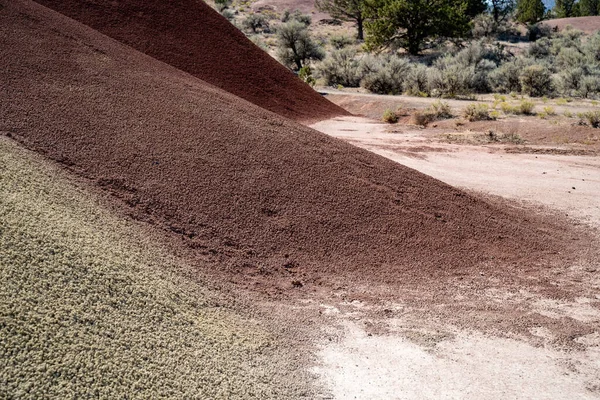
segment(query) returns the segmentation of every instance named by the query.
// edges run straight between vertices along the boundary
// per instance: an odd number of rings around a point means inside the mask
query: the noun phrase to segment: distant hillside
[[[578,29],[587,33],[591,34],[600,30],[600,16],[586,16],[588,17],[566,18],[556,19],[544,21],[544,23],[552,27],[556,27],[561,30],[568,26],[572,26],[573,28]]]

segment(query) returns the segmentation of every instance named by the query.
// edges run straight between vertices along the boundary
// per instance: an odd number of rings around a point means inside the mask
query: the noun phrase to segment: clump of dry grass
[[[472,103],[467,106],[463,112],[463,116],[468,120],[472,122],[477,121],[487,120],[491,120],[496,119],[490,113],[488,105],[484,104]]]
[[[386,109],[383,114],[382,118],[384,122],[391,123],[397,123],[399,119],[397,113],[393,111],[390,109]]]
[[[305,384],[309,379],[276,353],[277,343],[269,331],[239,315],[229,306],[231,299],[206,288],[197,278],[186,277],[182,271],[190,271],[184,261],[165,248],[148,239],[148,235],[136,224],[114,215],[81,187],[70,182],[61,171],[0,135],[0,314],[0,398],[219,398],[226,399],[269,398],[298,398],[307,393]],[[301,378],[290,379],[294,373]]]
[[[412,122],[417,125],[426,126],[433,121],[445,119],[452,118],[453,116],[451,109],[448,103],[439,100],[432,103],[429,107],[422,111],[415,112],[412,116]]]
[[[497,132],[493,130],[489,130],[485,133],[479,132],[475,132],[469,131],[457,133],[448,133],[441,136],[441,138],[452,143],[474,144],[497,143],[503,143],[522,144],[525,142],[521,136],[516,133],[509,133]]]

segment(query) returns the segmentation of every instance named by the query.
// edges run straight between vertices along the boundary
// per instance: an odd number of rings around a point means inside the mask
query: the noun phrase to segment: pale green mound
[[[282,366],[285,361],[274,358],[275,344],[269,333],[227,309],[216,307],[215,296],[200,284],[175,272],[181,270],[183,261],[151,242],[138,226],[116,216],[56,167],[20,148],[7,138],[0,136],[0,398],[224,398],[296,398],[304,394],[302,384],[293,384]]]

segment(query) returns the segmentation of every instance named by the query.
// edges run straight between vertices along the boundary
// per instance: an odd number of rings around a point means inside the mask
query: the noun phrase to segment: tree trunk
[[[410,32],[407,32],[407,49],[410,55],[419,55],[420,51],[421,40],[418,34],[415,34]]]
[[[363,41],[364,39],[363,20],[362,15],[359,14],[356,20],[357,22],[357,27],[358,31],[357,38],[359,41]]]

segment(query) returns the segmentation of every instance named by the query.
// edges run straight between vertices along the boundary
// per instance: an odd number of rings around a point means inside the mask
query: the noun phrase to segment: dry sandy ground
[[[373,317],[376,306],[357,301],[320,305],[324,314],[330,316],[335,328],[326,333],[330,340],[321,347],[319,365],[315,369],[331,390],[330,398],[345,399],[600,399],[600,265],[572,266],[556,284],[577,287],[570,298],[558,299],[531,292],[524,288],[515,290],[482,287],[467,289],[454,297],[458,303],[468,298],[480,305],[475,312],[476,318],[459,324],[450,319],[432,318],[427,307],[419,309],[402,302],[403,294],[397,293],[397,302],[383,306],[389,316]],[[342,117],[311,125],[315,129],[347,141],[430,175],[452,185],[521,202],[524,207],[566,215],[575,223],[596,231],[600,225],[600,157],[509,152],[514,145],[469,145],[448,143],[440,138],[438,130],[425,130],[405,125],[388,125],[362,117]],[[525,331],[515,332],[508,326],[482,326],[480,317],[488,311],[491,303],[525,310],[513,325],[522,325]],[[556,340],[564,329],[570,332],[561,340]],[[588,272],[584,275],[570,274],[576,270]],[[380,331],[370,330],[373,325],[380,326]],[[435,309],[447,307],[442,301]]]

